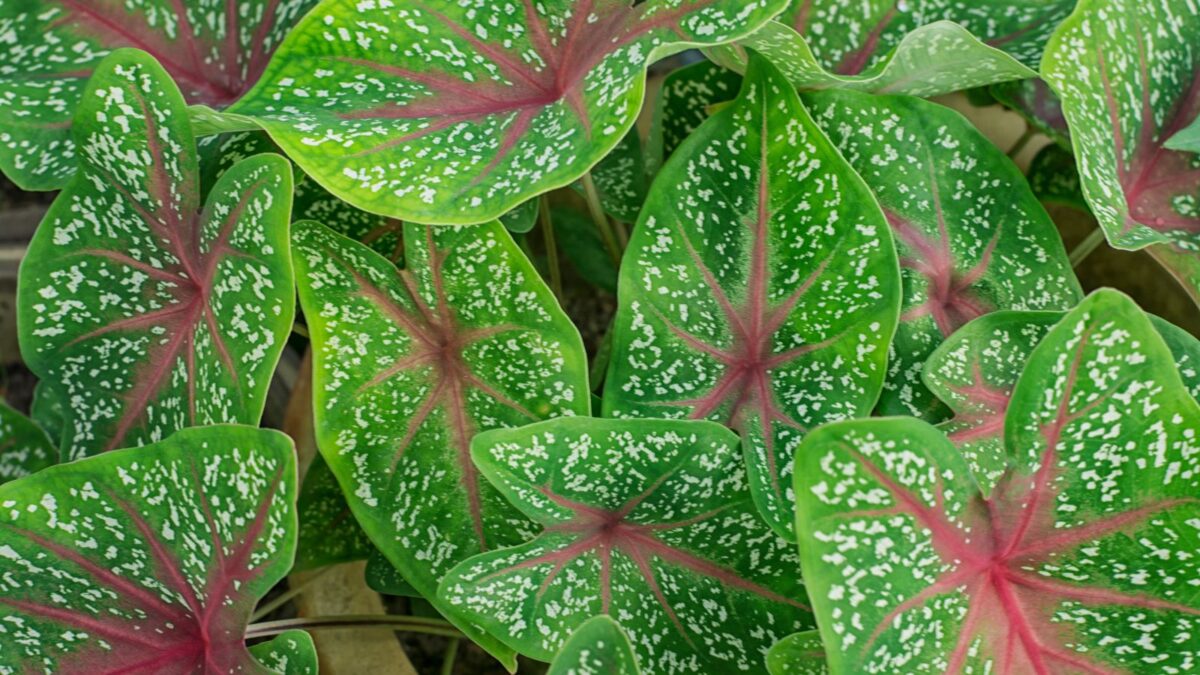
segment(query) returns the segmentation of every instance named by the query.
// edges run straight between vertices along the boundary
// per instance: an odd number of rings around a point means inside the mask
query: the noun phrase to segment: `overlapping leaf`
[[[372,541],[420,594],[433,598],[439,580],[452,565],[476,553],[526,541],[536,529],[479,476],[467,453],[470,440],[478,431],[525,424],[558,415],[589,414],[586,359],[579,334],[555,303],[551,293],[502,227],[496,222],[472,227],[405,226],[406,271],[402,271],[371,250],[314,223],[296,223],[293,241],[301,301],[313,340],[316,428],[319,448],[342,487],[354,513]],[[501,659],[512,655],[442,602],[437,608]]]
[[[483,434],[472,445],[472,455],[481,472],[527,516],[545,528],[537,538],[516,547],[479,554],[451,570],[438,592],[446,603],[465,611],[522,654],[548,661],[582,623],[601,613],[620,620],[643,668],[652,673],[740,672],[761,668],[764,651],[781,637],[811,625],[793,546],[778,536],[758,516],[735,435],[710,422],[667,420],[613,420],[570,418]]]
[[[1032,128],[1049,137],[1062,147],[1070,149],[1069,129],[1059,100],[1043,79],[1037,78],[993,84],[989,89],[989,93],[1001,103],[1021,115]]]
[[[296,25],[257,87],[235,107],[236,112],[255,117],[303,169],[335,194],[363,209],[417,222],[470,224],[494,219],[532,197],[573,182],[618,144],[633,124],[643,97],[647,64],[690,45],[713,44],[741,37],[783,9],[784,0],[539,0],[502,3],[473,0],[452,3],[417,0],[403,3],[327,0]]]
[[[1015,2],[1000,0],[917,0],[913,3],[882,0],[848,3],[841,0],[794,0],[779,18],[734,46],[724,46],[709,50],[717,61],[739,71],[745,66],[746,46],[772,59],[799,89],[843,88],[882,93],[902,93],[925,96],[1037,76],[1029,67],[1035,66],[1054,27],[1072,10],[1074,0],[1026,0]]]
[[[419,593],[408,583],[382,553],[376,550],[368,558],[364,575],[367,586],[381,594],[408,597],[422,597]]]
[[[269,641],[249,647],[250,654],[261,663],[273,671],[282,675],[318,675],[318,661],[315,646],[311,637],[307,632],[300,630],[292,630],[281,634]]]
[[[685,417],[722,421],[741,433],[755,499],[767,520],[782,536],[793,538],[794,500],[789,491],[792,456],[805,431],[827,421],[867,414],[878,398],[900,298],[895,254],[885,221],[869,191],[808,116],[794,90],[770,64],[756,56],[736,104],[713,116],[678,150],[657,179],[622,266],[612,356],[604,392],[604,415],[624,417]]]
[[[282,156],[262,155],[240,162],[222,176],[201,211],[196,153],[182,98],[164,70],[145,53],[119,49],[98,66],[77,113],[73,131],[81,154],[81,170],[53,204],[34,237],[21,267],[18,304],[21,350],[29,366],[67,402],[62,454],[69,459],[111,449],[158,441],[181,427],[225,422],[258,423],[269,381],[292,323],[294,304],[287,234],[292,188],[290,168]]]
[[[570,637],[554,658],[546,675],[637,675],[639,671],[636,656],[620,625],[607,615],[598,615],[582,624]]]
[[[1079,164],[1083,190],[1110,243],[1117,248],[1138,249],[1152,244],[1172,242],[1194,252],[1200,249],[1200,156],[1164,147],[1168,141],[1196,119],[1200,107],[1200,44],[1194,37],[1200,33],[1200,14],[1188,0],[1082,0],[1072,16],[1059,27],[1046,52],[1041,71],[1060,97]]]
[[[0,484],[30,475],[56,463],[58,456],[57,448],[52,444],[45,431],[37,426],[34,422],[0,401]]]
[[[741,88],[742,77],[737,73],[706,60],[672,71],[663,81],[659,95],[655,102],[647,152],[652,174],[656,175],[662,164],[673,155],[676,149],[708,118],[713,105],[733,101]]]
[[[0,669],[7,672],[106,673],[155,672],[270,673],[245,647],[245,625],[257,601],[289,570],[295,546],[295,452],[289,439],[280,433],[232,425],[182,430],[164,442],[48,468],[38,474],[0,486],[0,555],[4,560],[4,584],[0,588]]]
[[[1194,434],[1200,426],[1200,408],[1184,387],[1166,344],[1132,301],[1112,290],[1093,294],[1052,329],[1034,351],[1016,387],[1006,422],[1008,469],[988,498],[980,493],[966,459],[938,430],[914,419],[861,420],[831,425],[809,436],[799,456],[804,469],[796,472],[803,564],[833,672],[905,672],[924,667],[941,672],[1184,672],[1200,654],[1200,640],[1193,629],[1200,611],[1199,561],[1194,554],[1200,543],[1200,467]]]
[[[1179,131],[1173,136],[1167,139],[1163,146],[1169,149],[1200,153],[1200,116],[1192,121],[1188,126]]]
[[[375,550],[351,512],[340,486],[325,461],[317,455],[305,475],[297,504],[299,522],[298,533],[298,551],[293,571],[304,571],[335,564],[367,559]]]
[[[770,675],[827,675],[829,671],[826,661],[822,640],[817,630],[796,633],[785,638],[771,647],[767,654],[766,660],[767,670]]]
[[[1042,310],[1071,308],[1082,295],[1054,225],[1012,162],[956,112],[915,98],[870,96],[850,91],[830,91],[805,95],[815,118],[876,195],[895,235],[904,281],[904,304],[880,409],[885,413],[938,417],[937,401],[919,380],[924,361],[942,340],[968,321],[990,311],[1002,309]]]
[[[188,101],[221,107],[239,98],[259,78],[270,56],[295,21],[317,0],[6,0],[0,4],[0,124],[0,169],[25,190],[61,189],[76,170],[76,147],[71,128],[76,105],[81,99],[88,79],[105,55],[120,47],[136,47],[152,53],[179,85]]]

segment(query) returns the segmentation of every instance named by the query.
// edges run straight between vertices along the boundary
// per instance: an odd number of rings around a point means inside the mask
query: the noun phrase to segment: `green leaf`
[[[182,98],[165,71],[144,52],[118,49],[96,68],[73,125],[81,160],[80,171],[52,205],[33,238],[20,270],[18,296],[20,345],[28,366],[67,400],[62,455],[65,461],[102,451],[154,442],[183,427],[226,422],[256,424],[261,415],[270,378],[293,322],[294,302],[287,233],[292,189],[290,167],[282,156],[261,155],[242,161],[221,177],[201,211],[196,153]]]
[[[924,361],[942,340],[968,321],[988,312],[1004,309],[1040,310],[1072,308],[1082,295],[1055,226],[1012,162],[958,113],[942,106],[910,97],[881,97],[846,91],[827,91],[804,96],[816,120],[877,197],[895,236],[904,280],[904,302],[880,409],[885,414],[939,417],[938,402],[919,380]]]
[[[189,116],[194,133],[197,137],[215,135],[260,131],[259,125],[251,118],[234,114],[224,113],[203,105],[192,105],[188,107]]]
[[[511,232],[515,234],[524,234],[530,232],[537,223],[540,208],[538,198],[533,198],[500,217],[500,222]]]
[[[261,663],[275,672],[284,675],[317,675],[318,671],[317,653],[311,636],[303,630],[291,630],[283,633],[271,640],[248,648],[250,653]]]
[[[572,634],[555,657],[546,675],[636,675],[640,672],[632,646],[617,622],[608,616],[602,614],[586,621]]]
[[[1083,195],[1073,153],[1055,144],[1049,144],[1034,157],[1028,172],[1027,179],[1032,191],[1042,203],[1066,206],[1090,213],[1090,209]]]
[[[1200,574],[1194,552],[1200,544],[1200,467],[1196,460],[1194,433],[1200,422],[1200,408],[1184,387],[1167,347],[1152,323],[1125,295],[1099,290],[1052,328],[1034,351],[1016,387],[1006,420],[1007,471],[989,498],[981,495],[966,460],[940,431],[914,419],[859,420],[831,425],[809,435],[799,455],[804,470],[796,470],[803,573],[810,588],[832,672],[909,672],[922,663],[939,672],[1184,672],[1200,653],[1200,645],[1191,629],[1200,610],[1200,589],[1188,581]]]
[[[633,125],[643,98],[647,64],[690,47],[734,40],[763,24],[782,9],[785,0],[651,0],[634,4],[626,0],[528,0],[506,3],[455,3],[412,0],[400,6],[354,0],[326,0],[293,29],[256,88],[234,108],[237,113],[254,117],[305,171],[337,195],[363,209],[410,221],[438,224],[473,224],[496,218],[534,196],[572,183],[615,147]]]
[[[1037,131],[1051,138],[1058,145],[1069,150],[1070,146],[1069,132],[1059,99],[1044,81],[1038,78],[993,84],[989,89],[992,95],[1001,103],[1019,114]]]
[[[1169,149],[1196,153],[1200,153],[1200,117],[1196,117],[1189,125],[1178,132],[1173,136],[1167,139],[1163,146]]]
[[[295,547],[295,467],[293,443],[281,433],[238,426],[213,426],[180,431],[165,441],[47,468],[37,474],[0,486],[0,557],[4,558],[4,584],[0,588],[0,670],[7,672],[144,672],[267,673],[245,647],[246,623],[257,602],[289,571]]]
[[[617,221],[631,223],[636,222],[645,199],[653,176],[649,173],[641,139],[637,128],[633,126],[609,154],[591,169],[590,173],[594,181],[602,209]],[[572,186],[580,194],[586,196],[586,191],[581,181]]]
[[[884,219],[869,191],[808,116],[794,90],[768,62],[755,56],[736,103],[711,117],[676,153],[660,173],[622,264],[612,356],[604,391],[604,415],[622,417],[685,417],[723,421],[741,433],[755,502],[778,534],[794,540],[794,499],[788,489],[795,447],[807,430],[827,421],[868,414],[878,397],[884,377],[886,354],[898,315],[900,281],[892,242]]]
[[[757,515],[736,435],[716,424],[692,421],[567,418],[479,435],[472,445],[472,456],[483,475],[544,531],[529,543],[477,555],[451,570],[438,592],[445,603],[469,614],[521,654],[549,661],[583,622],[601,613],[620,620],[643,668],[652,673],[736,672],[761,667],[764,651],[783,635],[812,626],[809,610],[797,600],[805,598],[794,547],[774,533]]]
[[[365,579],[368,586],[380,594],[408,597],[423,597],[401,575],[399,571],[392,565],[384,555],[376,550],[368,557],[365,572]]]
[[[304,478],[297,506],[299,516],[298,549],[293,571],[305,571],[335,564],[367,559],[375,549],[355,519],[337,480],[322,457],[318,455],[313,460]]]
[[[135,46],[153,54],[179,86],[188,102],[222,107],[237,99],[259,78],[272,52],[293,25],[317,0],[5,0],[0,5],[0,129],[0,170],[24,190],[51,190],[63,188],[77,169],[76,138],[71,129],[76,107],[84,95],[89,78],[112,49]]]
[[[300,298],[312,339],[314,358],[314,397],[317,442],[363,529],[407,581],[425,597],[434,597],[438,581],[453,565],[478,552],[525,542],[537,529],[480,478],[468,455],[469,442],[478,431],[519,425],[560,415],[588,415],[587,361],[580,336],[502,226],[495,222],[473,227],[405,226],[406,271],[402,271],[371,250],[313,223],[296,223],[293,240]],[[511,654],[443,602],[436,607],[474,639],[511,665]]]
[[[31,420],[0,401],[0,484],[30,475],[56,463],[58,458],[57,450],[44,431]]]
[[[618,268],[608,251],[594,222],[588,215],[572,209],[563,207],[554,207],[551,218],[558,239],[560,248],[570,263],[585,281],[614,294],[617,288]]]
[[[821,638],[818,631],[814,630],[792,634],[771,647],[767,654],[766,660],[767,670],[770,675],[827,675],[829,671]]]
[[[647,151],[650,175],[656,175],[662,164],[673,155],[675,151],[709,116],[711,106],[730,101],[736,98],[741,87],[742,78],[739,74],[706,60],[673,71],[664,79],[660,93],[655,102]]]
[[[1175,244],[1156,244],[1145,249],[1179,284],[1196,305],[1200,308],[1200,254],[1195,250],[1187,249]]]
[[[1004,450],[1005,419],[1014,387],[1030,355],[1041,340],[1064,316],[1058,312],[1026,312],[1009,311],[991,313],[969,323],[945,341],[927,360],[923,374],[924,381],[931,391],[954,411],[954,417],[938,426],[966,458],[984,497],[988,496],[1008,465]],[[1195,398],[1200,397],[1200,341],[1184,330],[1155,316],[1149,316],[1155,328],[1166,343],[1189,392]]]
[[[1200,156],[1165,148],[1164,144],[1193,121],[1200,110],[1200,69],[1200,44],[1193,38],[1200,33],[1200,15],[1187,0],[1081,0],[1073,15],[1059,27],[1049,45],[1042,64],[1043,76],[1059,95],[1070,129],[1084,192],[1111,245],[1132,251],[1156,243],[1175,242],[1196,251],[1200,246]]]
[[[63,434],[64,422],[66,414],[66,406],[61,395],[57,394],[49,383],[45,381],[38,381],[34,388],[30,411],[32,420],[44,431],[49,438],[57,456]]]

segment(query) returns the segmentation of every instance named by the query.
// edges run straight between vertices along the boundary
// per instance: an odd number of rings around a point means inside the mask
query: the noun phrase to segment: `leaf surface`
[[[95,70],[74,127],[82,161],[80,172],[56,199],[33,238],[21,268],[18,297],[20,348],[30,368],[68,400],[61,448],[64,459],[157,441],[184,427],[225,422],[258,423],[271,376],[292,322],[294,304],[287,234],[292,188],[290,168],[282,156],[260,155],[241,162],[222,177],[201,209],[196,154],[182,99],[165,71],[143,52],[119,49]]]
[[[1164,147],[1167,142],[1196,119],[1200,104],[1200,45],[1194,38],[1200,31],[1200,15],[1187,0],[1083,0],[1056,32],[1047,49],[1042,65],[1043,76],[1059,95],[1070,129],[1084,192],[1111,245],[1133,251],[1152,244],[1171,242],[1195,253],[1200,247],[1200,156]]]
[[[622,265],[612,355],[604,391],[604,416],[712,419],[725,423],[741,433],[755,499],[767,520],[782,536],[793,539],[794,501],[789,489],[794,449],[807,430],[827,421],[867,414],[878,398],[899,302],[899,277],[887,224],[867,189],[808,116],[794,90],[769,63],[756,57],[736,103],[713,116],[673,156],[658,177]]]
[[[809,436],[800,454],[804,470],[796,471],[803,572],[810,586],[832,672],[905,671],[920,663],[940,672],[1168,672],[1189,667],[1200,651],[1200,641],[1191,629],[1200,613],[1200,589],[1188,582],[1200,573],[1194,552],[1200,543],[1200,469],[1195,458],[1195,431],[1200,425],[1200,408],[1184,387],[1167,347],[1152,323],[1125,295],[1099,290],[1052,328],[1034,351],[1016,387],[1006,420],[1007,470],[988,498],[980,493],[967,461],[941,432],[915,419],[858,420],[829,426]]]
[[[885,414],[939,417],[939,404],[919,379],[925,360],[943,339],[973,318],[1000,309],[1069,309],[1082,297],[1055,225],[1011,161],[957,112],[936,104],[903,96],[871,96],[849,91],[830,91],[804,95],[815,119],[873,192],[884,211],[897,243],[904,285],[904,302],[880,409]]]
[[[258,600],[288,572],[295,548],[295,463],[292,442],[281,433],[238,426],[212,426],[180,431],[166,441],[47,468],[38,474],[0,486],[0,550],[5,560],[5,584],[0,590],[0,668],[9,672],[116,673],[142,672],[269,673],[245,648],[245,625]]]
[[[292,630],[281,634],[269,641],[249,647],[250,653],[261,663],[273,671],[285,675],[317,675],[318,671],[317,652],[311,636],[303,630]]]
[[[46,432],[31,420],[1,401],[0,403],[0,484],[28,476],[56,463],[58,458],[57,448],[52,444]]]
[[[793,546],[775,534],[756,514],[736,436],[717,424],[692,421],[565,418],[481,435],[472,443],[472,455],[481,472],[528,517],[545,528],[536,539],[514,547],[483,553],[455,567],[444,580],[438,594],[445,602],[467,612],[523,655],[550,660],[579,626],[595,615],[607,614],[622,622],[642,667],[653,673],[738,672],[761,667],[764,652],[776,639],[811,625]]]
[[[376,550],[355,519],[337,480],[322,457],[318,455],[313,460],[304,477],[297,505],[299,523],[297,554],[293,572],[307,571],[329,565],[366,559]]]
[[[768,652],[766,659],[767,670],[770,675],[828,675],[829,671],[821,638],[818,631],[812,630],[793,634],[776,643]]]
[[[88,80],[105,56],[118,47],[133,47],[151,53],[177,83],[189,102],[221,107],[239,98],[259,78],[270,56],[296,20],[315,4],[317,0],[4,0],[0,10],[0,74],[0,169],[24,190],[49,190],[63,188],[77,169],[76,142],[71,130],[75,108],[83,97]]]
[[[1196,153],[1200,153],[1200,117],[1197,117],[1186,127],[1178,132],[1164,143],[1164,147],[1174,150]]]
[[[665,77],[658,97],[655,102],[647,151],[647,155],[651,165],[651,174],[656,175],[662,164],[673,155],[675,151],[709,116],[711,106],[735,100],[741,88],[742,78],[738,73],[705,60],[675,70]]]
[[[296,25],[257,87],[235,107],[235,112],[256,118],[295,162],[330,191],[360,208],[409,221],[437,224],[471,224],[492,220],[536,195],[573,183],[617,145],[634,123],[643,98],[647,64],[688,47],[736,39],[764,23],[783,8],[784,0],[651,0],[634,4],[626,0],[524,0],[502,3],[473,0],[453,3],[416,0],[402,4],[327,0]]]
[[[384,555],[376,550],[368,557],[365,572],[365,579],[369,588],[381,594],[388,595],[420,598],[421,594],[408,583]]]
[[[535,271],[499,223],[468,227],[405,226],[405,272],[369,249],[316,224],[296,223],[293,242],[301,304],[308,319],[314,354],[314,400],[317,444],[341,486],[357,519],[369,537],[412,586],[425,597],[435,598],[438,581],[453,565],[478,552],[525,542],[537,529],[480,478],[468,455],[471,438],[481,430],[521,425],[559,415],[588,415],[587,364],[581,338]],[[435,606],[473,638],[503,659],[506,651],[453,608],[438,602]]]
[[[602,614],[586,621],[573,632],[554,659],[546,675],[637,675],[639,670],[633,648],[618,623],[608,616]]]

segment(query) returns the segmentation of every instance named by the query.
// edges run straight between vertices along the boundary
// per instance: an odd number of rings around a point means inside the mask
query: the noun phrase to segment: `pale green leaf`
[[[582,624],[570,637],[555,657],[546,675],[637,675],[639,670],[633,649],[619,624],[607,615],[599,615]]]
[[[813,630],[792,634],[771,647],[766,656],[767,670],[770,675],[827,675],[829,671],[821,638],[818,631]]]

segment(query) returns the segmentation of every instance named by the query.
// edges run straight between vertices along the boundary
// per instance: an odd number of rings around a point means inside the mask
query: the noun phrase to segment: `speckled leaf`
[[[1147,317],[1123,294],[1100,290],[1067,315],[1037,346],[1016,388],[1006,422],[1007,471],[989,498],[981,496],[966,460],[939,431],[915,419],[862,420],[831,425],[810,435],[800,453],[804,470],[796,472],[804,576],[810,586],[832,672],[1150,673],[1186,672],[1200,655],[1200,638],[1194,629],[1200,608],[1196,551],[1200,543],[1200,467],[1196,460],[1200,408],[1183,387],[1168,350]]]
[[[300,630],[292,630],[281,634],[269,641],[252,646],[248,650],[258,661],[273,671],[282,675],[317,675],[318,671],[317,653],[312,638],[307,632]]]
[[[1196,117],[1189,125],[1172,136],[1165,141],[1164,146],[1169,149],[1196,153],[1200,153],[1200,117]]]
[[[818,631],[814,630],[792,634],[771,647],[766,656],[767,671],[771,675],[828,675],[829,671],[821,638]]]
[[[339,484],[323,458],[318,455],[313,460],[304,478],[297,505],[299,523],[297,555],[293,571],[305,571],[333,564],[367,559],[375,549],[352,514]]]
[[[883,413],[938,417],[939,404],[919,379],[924,360],[943,339],[971,319],[996,309],[1069,309],[1081,298],[1081,292],[1054,224],[1011,161],[956,111],[911,97],[881,97],[846,91],[832,91],[805,95],[814,117],[874,192],[891,225],[899,251],[904,282],[904,304],[880,409]]]
[[[794,540],[794,498],[790,493],[792,456],[805,431],[827,421],[868,414],[878,397],[884,376],[886,354],[897,320],[900,290],[895,254],[886,222],[866,187],[813,122],[786,80],[766,61],[756,56],[736,103],[711,117],[675,154],[658,177],[622,265],[612,355],[604,391],[604,415],[622,417],[684,417],[722,421],[741,433],[754,497],[765,518],[780,535]]]
[[[607,615],[601,614],[585,622],[574,631],[555,657],[546,675],[636,675],[640,672],[632,646],[619,624]]]
[[[624,626],[642,667],[651,673],[722,673],[760,669],[764,653],[778,638],[812,625],[794,548],[761,521],[749,492],[748,479],[736,436],[715,423],[672,420],[615,420],[571,418],[483,434],[472,443],[472,456],[483,475],[544,531],[529,543],[472,557],[449,572],[438,593],[444,601],[467,612],[523,655],[549,661],[578,626],[597,614],[608,614]]]
[[[1027,180],[1035,196],[1044,204],[1053,204],[1075,208],[1087,212],[1091,212],[1087,202],[1083,196],[1073,154],[1069,151],[1055,144],[1049,144],[1034,157],[1028,171]]]
[[[601,206],[607,214],[618,221],[630,223],[636,222],[648,191],[652,176],[648,171],[642,141],[637,128],[633,126],[609,154],[591,169]],[[572,187],[582,195],[587,194],[581,182],[576,182]]]
[[[0,169],[24,190],[62,189],[77,169],[76,139],[71,130],[75,107],[83,96],[88,79],[104,57],[117,47],[136,47],[152,53],[180,87],[189,102],[221,107],[237,99],[258,79],[275,47],[294,23],[317,0],[5,0],[0,3]]]
[[[376,550],[369,556],[365,571],[365,579],[368,586],[380,594],[409,597],[423,597],[401,575],[399,571],[380,553]]]
[[[628,0],[465,0],[458,2],[410,0],[399,6],[374,0],[326,0],[292,31],[257,87],[236,106],[236,112],[255,117],[305,171],[342,198],[364,209],[409,221],[437,224],[472,224],[495,218],[534,196],[572,183],[614,148],[632,126],[642,102],[647,64],[684,48],[736,39],[764,23],[781,10],[785,0],[651,0],[634,5]]]
[[[52,444],[45,431],[31,420],[0,401],[0,484],[33,474],[57,462],[58,454],[56,447]]]
[[[991,313],[969,323],[946,340],[927,360],[923,374],[924,381],[931,391],[954,411],[954,417],[938,426],[966,458],[984,496],[988,496],[1007,466],[1004,445],[1005,418],[1014,387],[1031,353],[1041,340],[1064,316],[1059,312],[1029,312],[1006,311]],[[1171,352],[1183,381],[1193,397],[1200,397],[1200,341],[1182,329],[1152,315],[1151,321]]]
[[[289,163],[277,155],[260,155],[239,163],[222,177],[201,210],[197,160],[182,98],[164,70],[142,51],[121,49],[98,66],[78,110],[74,130],[82,161],[79,173],[55,201],[36,232],[20,270],[18,299],[21,351],[29,367],[68,401],[61,451],[65,459],[157,441],[182,427],[225,422],[258,423],[270,378],[292,324],[294,301],[287,235],[292,189]]]
[[[1043,75],[1062,100],[1080,170],[1084,193],[1113,247],[1133,250],[1170,241],[1200,251],[1200,158],[1195,154],[1166,149],[1163,144],[1195,119],[1200,106],[1200,12],[1190,0],[1081,0],[1075,12],[1060,26],[1047,49],[1042,66]]]
[[[711,106],[735,100],[741,87],[742,77],[737,73],[706,60],[672,71],[664,80],[658,97],[655,102],[651,127],[648,140],[647,155],[651,175],[656,175],[661,166],[676,150],[709,116]]]
[[[55,450],[56,458],[58,454],[57,449],[61,443],[66,412],[66,407],[62,396],[56,393],[51,385],[44,381],[39,381],[34,388],[30,409],[30,417],[46,434]]]
[[[406,272],[368,249],[313,223],[296,223],[293,242],[300,296],[313,342],[316,431],[319,448],[342,487],[354,514],[374,544],[423,596],[434,597],[438,581],[453,565],[479,552],[527,541],[537,529],[479,477],[468,453],[470,439],[479,431],[524,424],[560,415],[588,415],[587,361],[580,336],[502,226],[495,222],[476,227],[405,226]],[[437,602],[439,611],[503,660],[511,661],[511,654],[447,605]]]
[[[989,89],[992,96],[1001,103],[1019,114],[1036,130],[1048,136],[1063,148],[1070,148],[1069,132],[1059,99],[1045,82],[1040,77],[994,84]]]
[[[245,648],[246,623],[258,600],[288,572],[295,546],[295,465],[293,444],[281,433],[238,426],[214,426],[180,431],[164,442],[51,467],[35,475],[0,486],[0,557],[4,558],[4,582],[0,589],[0,670],[7,672],[103,673],[268,673]]]

